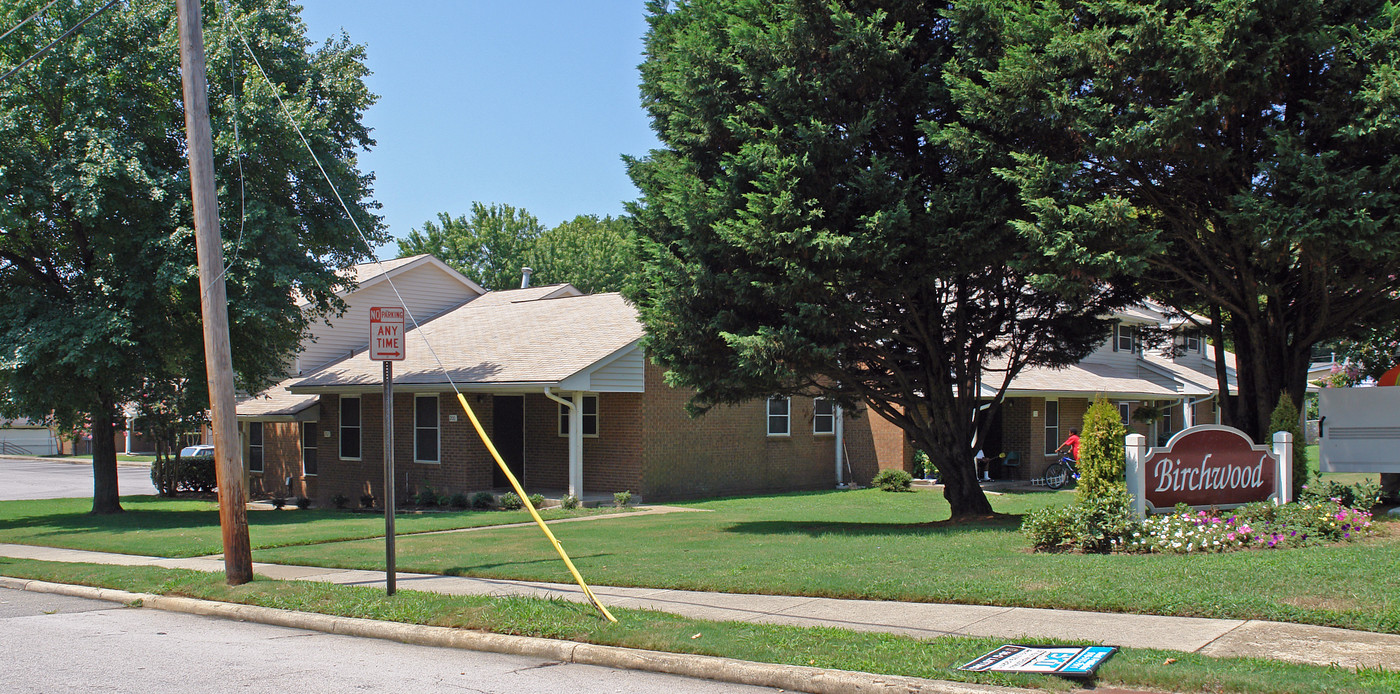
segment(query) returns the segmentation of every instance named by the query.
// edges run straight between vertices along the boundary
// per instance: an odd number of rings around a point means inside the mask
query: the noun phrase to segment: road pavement
[[[0,651],[5,654],[3,690],[17,694],[92,691],[143,694],[160,691],[337,693],[350,691],[409,692],[453,691],[496,694],[520,694],[544,692],[643,694],[662,692],[669,694],[754,694],[778,690],[660,674],[550,661],[534,657],[427,647],[157,610],[124,608],[111,602],[0,588]]]
[[[29,458],[0,456],[0,500],[12,500],[93,497],[93,472],[89,461],[75,461],[59,458]],[[153,495],[157,493],[151,482],[149,467],[119,465],[118,470],[119,494],[124,495]]]

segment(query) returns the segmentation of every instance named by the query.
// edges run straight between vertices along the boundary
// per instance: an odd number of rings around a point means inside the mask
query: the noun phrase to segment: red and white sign
[[[1218,425],[1204,425],[1182,431],[1172,438],[1166,447],[1147,450],[1136,465],[1130,452],[1129,490],[1145,502],[1146,511],[1169,511],[1179,502],[1198,508],[1222,508],[1263,501],[1286,502],[1290,475],[1283,468],[1291,463],[1289,456],[1267,446],[1255,445],[1242,431]]]
[[[371,360],[384,361],[388,360],[395,361],[404,360],[406,353],[404,329],[405,321],[405,310],[401,307],[371,307],[370,312],[370,347],[369,352]]]

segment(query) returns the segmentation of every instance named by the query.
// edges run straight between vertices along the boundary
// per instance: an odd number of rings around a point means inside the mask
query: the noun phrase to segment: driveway
[[[0,500],[7,500],[91,497],[93,493],[93,471],[90,463],[51,458],[0,457]],[[151,482],[149,468],[142,466],[118,465],[119,492],[122,496],[135,495],[153,495],[157,493]]]

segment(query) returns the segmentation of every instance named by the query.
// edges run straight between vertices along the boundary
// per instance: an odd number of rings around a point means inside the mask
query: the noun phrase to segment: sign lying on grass
[[[1275,439],[1273,447],[1257,445],[1242,431],[1218,425],[1202,425],[1181,431],[1171,438],[1165,447],[1147,449],[1132,436],[1128,437],[1128,487],[1139,513],[1171,511],[1180,502],[1195,508],[1229,508],[1249,503],[1273,500],[1277,503],[1287,502],[1291,491],[1291,437],[1282,431]]]
[[[1072,646],[1032,646],[1007,644],[1000,647],[960,667],[963,671],[1047,674],[1052,674],[1070,677],[1090,677],[1102,663],[1119,649],[1115,647],[1101,646],[1076,647]]]

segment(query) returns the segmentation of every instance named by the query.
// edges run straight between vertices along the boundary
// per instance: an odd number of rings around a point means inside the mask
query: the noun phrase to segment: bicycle
[[[1065,454],[1058,461],[1051,464],[1046,468],[1044,478],[1046,486],[1052,490],[1058,490],[1064,487],[1070,479],[1077,480],[1081,477],[1075,464],[1077,461],[1069,455]]]

